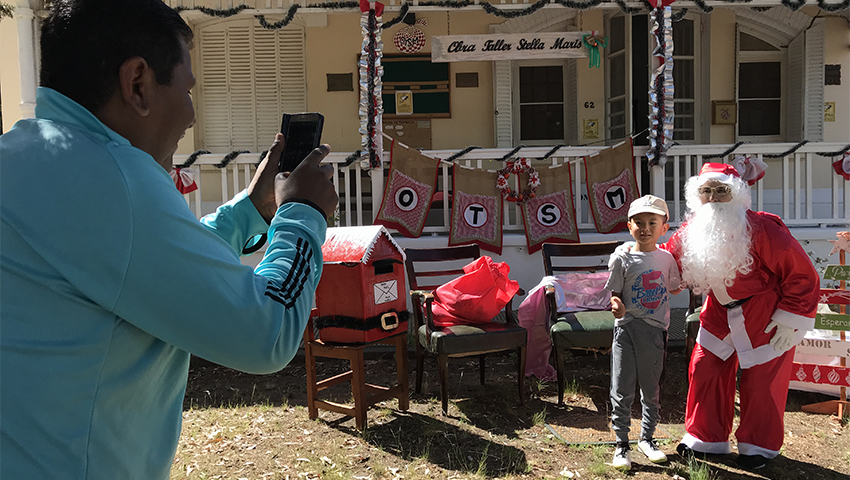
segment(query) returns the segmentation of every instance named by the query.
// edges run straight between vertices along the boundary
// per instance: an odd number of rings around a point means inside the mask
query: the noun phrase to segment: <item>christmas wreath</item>
[[[496,185],[500,192],[503,198],[511,202],[522,203],[535,197],[535,193],[540,184],[539,173],[532,167],[529,159],[525,158],[521,158],[515,161],[508,161],[506,167],[499,170]],[[527,172],[529,176],[528,185],[521,193],[519,193],[510,188],[508,180],[511,174],[519,175]]]

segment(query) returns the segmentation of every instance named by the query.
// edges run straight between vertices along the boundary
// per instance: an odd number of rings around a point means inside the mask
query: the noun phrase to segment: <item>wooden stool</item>
[[[370,406],[390,398],[398,398],[399,410],[406,411],[409,407],[409,393],[407,347],[407,331],[402,331],[389,337],[372,342],[348,345],[334,344],[326,344],[315,338],[312,319],[308,323],[305,339],[305,356],[307,376],[308,413],[310,419],[317,419],[319,408],[354,417],[357,430],[363,430],[366,423],[366,411]],[[396,348],[397,384],[390,387],[379,386],[366,383],[365,377],[364,348],[379,344],[394,344]],[[350,371],[319,381],[316,372],[316,357],[343,359],[350,361]],[[350,380],[354,406],[352,406],[318,399],[318,392],[337,384]]]

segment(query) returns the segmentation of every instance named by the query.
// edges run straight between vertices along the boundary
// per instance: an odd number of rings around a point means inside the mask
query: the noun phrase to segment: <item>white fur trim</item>
[[[812,318],[796,314],[784,310],[778,309],[771,315],[771,320],[775,321],[780,324],[796,330],[799,330],[805,332],[814,329],[815,318]]]
[[[715,297],[721,305],[725,305],[736,301],[728,295],[725,285],[720,285],[716,287],[712,286],[712,293],[714,293]]]
[[[766,344],[759,347],[745,351],[738,351],[739,364],[742,369],[747,369],[757,365],[766,363],[784,354],[786,351],[777,351],[771,344]]]
[[[727,322],[729,326],[731,340],[735,348],[739,354],[748,352],[753,350],[752,343],[745,326],[745,320],[742,305],[731,309],[727,309]]]
[[[717,172],[707,172],[699,175],[700,186],[704,185],[704,184],[710,180],[716,180],[722,183],[728,184],[732,182],[733,175],[724,174]]]
[[[735,351],[735,349],[731,342],[729,334],[722,340],[700,326],[696,340],[697,343],[722,360],[727,360]]]
[[[680,442],[686,445],[696,452],[712,454],[728,454],[732,452],[730,443],[729,441],[723,442],[705,442],[700,440],[688,433],[686,433]]]
[[[758,446],[747,443],[738,442],[738,450],[739,454],[744,455],[760,455],[768,459],[772,459],[778,456],[780,452],[766,449]]]

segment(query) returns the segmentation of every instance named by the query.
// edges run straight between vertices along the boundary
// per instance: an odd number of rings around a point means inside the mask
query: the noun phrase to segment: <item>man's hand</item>
[[[795,344],[794,342],[796,330],[794,329],[778,323],[775,320],[770,322],[764,332],[767,333],[776,327],[776,331],[768,343],[777,351],[784,352],[791,349]]]
[[[612,296],[611,298],[612,312],[615,318],[619,319],[623,318],[626,312],[625,306],[623,302],[620,298],[616,296]]]
[[[263,160],[259,165],[247,189],[248,195],[255,207],[267,222],[271,221],[275,214],[279,205],[275,199],[275,178],[278,171],[280,158],[283,150],[284,142],[284,135],[277,133],[274,141]]]
[[[322,160],[330,153],[330,146],[323,144],[316,148],[290,173],[279,173],[275,179],[274,194],[278,206],[289,200],[298,199],[310,202],[323,211],[326,217],[333,214],[338,204],[339,198],[331,181],[334,171],[332,166],[327,164],[321,165]]]

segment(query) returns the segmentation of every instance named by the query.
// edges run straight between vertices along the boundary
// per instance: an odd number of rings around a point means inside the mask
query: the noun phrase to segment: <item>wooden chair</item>
[[[407,331],[401,331],[389,337],[372,342],[355,344],[328,344],[316,338],[313,322],[315,308],[306,328],[304,336],[308,403],[308,415],[311,420],[317,419],[319,409],[327,410],[354,417],[356,428],[362,431],[366,425],[367,410],[371,406],[391,398],[398,398],[399,410],[406,411],[409,407],[409,390],[407,352]],[[367,383],[365,373],[364,348],[380,344],[395,345],[396,353],[397,383],[388,387]],[[350,369],[342,374],[321,380],[317,379],[316,362],[317,357],[341,359],[349,361]],[[335,385],[350,380],[353,402],[353,406],[319,399],[319,392]]]
[[[520,403],[524,405],[524,375],[526,360],[527,331],[519,326],[510,300],[504,311],[506,322],[493,321],[483,324],[442,327],[435,326],[432,313],[433,291],[440,285],[463,274],[462,267],[481,256],[478,245],[421,249],[405,248],[406,267],[411,289],[412,310],[416,325],[416,378],[415,393],[421,393],[424,359],[428,353],[438,356],[439,373],[443,414],[447,414],[448,402],[447,384],[448,370],[448,357],[462,357],[479,355],[480,383],[484,384],[486,354],[515,349],[517,354],[517,368]]]
[[[579,349],[606,352],[611,348],[613,340],[614,317],[610,310],[585,311],[558,313],[554,287],[546,287],[546,294],[550,315],[549,332],[555,354],[555,358],[558,386],[558,406],[563,404],[565,382],[564,373],[565,349]],[[623,242],[615,241],[591,243],[559,244],[544,243],[543,248],[544,273],[548,276],[571,272],[586,272],[590,273],[607,270],[608,257]],[[568,257],[569,264],[559,263],[553,259],[557,257]]]

